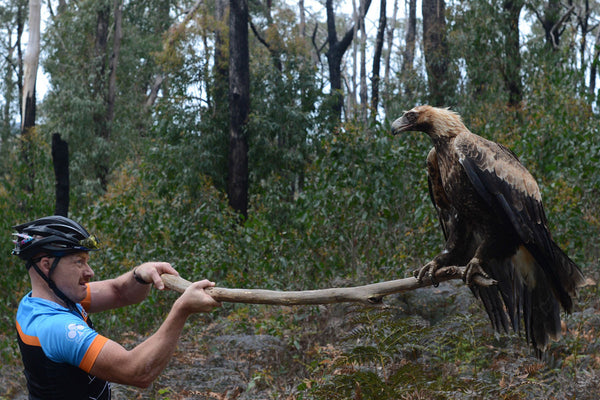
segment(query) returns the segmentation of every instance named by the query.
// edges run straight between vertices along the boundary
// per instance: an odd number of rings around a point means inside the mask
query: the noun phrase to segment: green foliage
[[[117,68],[117,82],[113,121],[107,121],[107,90],[110,71],[109,55],[113,51],[114,33],[110,30],[106,39],[106,54],[100,51],[96,42],[98,10],[102,7],[108,7],[109,25],[113,23],[111,4],[98,0],[70,3],[59,15],[52,19],[44,35],[45,56],[42,60],[43,68],[49,75],[51,88],[40,108],[45,132],[58,133],[70,144],[71,183],[74,193],[73,202],[77,208],[84,206],[103,190],[101,177],[120,167],[121,161],[126,160],[138,151],[143,151],[144,137],[151,123],[144,105],[147,89],[153,81],[158,70],[152,55],[160,49],[161,26],[165,25],[165,10],[160,7],[167,2],[144,2],[144,11],[133,5],[125,7],[123,13],[123,34]]]
[[[48,143],[40,134],[39,130],[33,129],[26,139],[12,141],[5,144],[11,151],[4,161],[11,167],[4,171],[0,184],[0,225],[4,230],[0,244],[0,257],[4,266],[3,277],[0,282],[0,331],[4,332],[13,325],[16,308],[21,297],[30,290],[28,279],[23,261],[10,254],[13,247],[11,234],[13,225],[25,222],[38,216],[52,214],[54,189],[51,180],[53,173],[49,156]],[[2,357],[11,352],[14,347],[7,347]],[[23,153],[27,152],[27,162],[23,158]],[[33,188],[31,185],[33,179]]]

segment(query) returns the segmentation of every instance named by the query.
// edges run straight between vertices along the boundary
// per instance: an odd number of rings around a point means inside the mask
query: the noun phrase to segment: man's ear
[[[38,266],[41,270],[43,272],[47,275],[52,265],[52,260],[51,258],[47,256],[43,256],[38,263]]]

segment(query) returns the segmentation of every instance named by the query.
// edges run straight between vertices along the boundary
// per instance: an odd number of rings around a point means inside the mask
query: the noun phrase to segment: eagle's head
[[[432,137],[455,137],[462,129],[466,129],[459,115],[449,109],[433,107],[428,105],[422,106],[418,106],[404,113],[403,116],[395,120],[391,125],[393,135],[408,131],[418,131],[426,133]]]

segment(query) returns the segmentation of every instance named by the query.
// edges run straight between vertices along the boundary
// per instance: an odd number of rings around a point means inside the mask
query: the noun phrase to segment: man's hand
[[[136,276],[144,281],[149,283],[153,283],[156,288],[162,291],[165,287],[164,283],[161,278],[161,274],[165,273],[174,275],[179,276],[179,274],[169,263],[165,262],[146,262],[134,268]]]
[[[183,311],[189,314],[203,312],[210,312],[214,307],[218,307],[222,304],[213,299],[204,289],[215,286],[215,283],[205,279],[206,280],[199,281],[192,283],[178,299],[176,302],[181,307]]]

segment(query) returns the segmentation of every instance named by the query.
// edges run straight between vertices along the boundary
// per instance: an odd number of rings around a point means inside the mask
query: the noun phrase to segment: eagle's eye
[[[405,116],[409,123],[411,123],[411,124],[416,122],[418,118],[418,114],[416,112],[412,111],[408,111]]]

